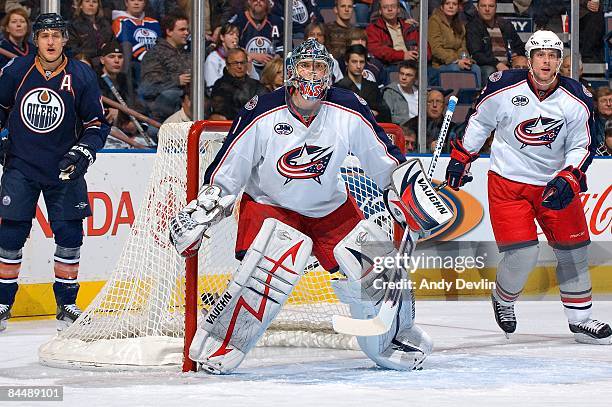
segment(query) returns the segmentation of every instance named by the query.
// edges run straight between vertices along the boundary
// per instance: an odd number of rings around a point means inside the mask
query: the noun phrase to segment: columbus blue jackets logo
[[[546,146],[551,149],[550,144],[555,141],[564,123],[562,119],[555,119],[539,116],[539,117],[526,120],[520,123],[515,129],[514,134],[518,141],[522,143],[521,149],[527,146]]]
[[[295,179],[312,179],[320,184],[320,178],[326,170],[333,152],[329,147],[321,147],[306,144],[291,150],[280,157],[277,163],[277,169],[280,174],[286,178],[285,184]]]
[[[62,122],[65,113],[65,109],[63,101],[55,91],[47,88],[36,88],[31,90],[23,97],[20,108],[20,113],[24,124],[29,130],[40,133],[48,133],[56,129]]]

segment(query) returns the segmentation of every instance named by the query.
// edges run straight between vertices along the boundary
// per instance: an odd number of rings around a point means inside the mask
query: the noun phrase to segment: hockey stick
[[[124,107],[128,107],[126,102],[124,100],[108,75],[109,74],[104,73],[101,77],[109,88],[119,103]],[[128,114],[130,120],[133,124],[138,132],[143,138],[150,148],[156,145],[155,144],[144,130],[141,125],[136,118],[132,115]]]
[[[335,315],[332,318],[333,329],[339,333],[357,336],[375,336],[384,334],[389,331],[394,321],[401,298],[401,290],[393,289],[386,292],[380,309],[377,315],[371,319],[355,319],[347,316]],[[431,181],[437,165],[457,102],[457,98],[453,95],[449,100],[448,107],[437,140],[435,149],[427,173],[427,178]],[[414,251],[419,236],[418,232],[412,231],[408,225],[406,225],[398,252],[398,256],[402,256],[406,252],[410,258]],[[397,270],[394,281],[398,281],[397,274],[401,275]]]

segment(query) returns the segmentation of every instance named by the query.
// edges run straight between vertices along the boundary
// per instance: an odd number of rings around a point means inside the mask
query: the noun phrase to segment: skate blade
[[[511,334],[507,332],[504,332],[504,335],[507,340],[510,340]]]
[[[7,320],[1,320],[0,323],[0,332],[4,331],[7,327]]]
[[[612,343],[612,336],[600,339],[594,338],[585,334],[579,333],[574,333],[574,338],[576,342],[584,344],[605,345],[611,345]]]
[[[69,327],[72,323],[72,321],[58,320],[57,320],[56,324],[56,328],[57,332],[61,332],[65,329]]]

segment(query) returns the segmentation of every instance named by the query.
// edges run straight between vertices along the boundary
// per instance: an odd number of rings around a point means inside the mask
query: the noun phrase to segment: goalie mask
[[[332,86],[332,76],[331,71],[333,61],[325,47],[313,38],[309,38],[293,50],[286,59],[286,69],[287,87],[290,93],[295,89],[306,100],[314,101],[324,99],[327,90]]]

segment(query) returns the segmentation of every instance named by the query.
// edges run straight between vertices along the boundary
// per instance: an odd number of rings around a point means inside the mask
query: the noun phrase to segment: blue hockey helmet
[[[34,41],[36,41],[37,36],[41,31],[48,30],[60,30],[64,38],[67,39],[68,37],[67,24],[63,17],[56,13],[43,13],[38,16],[33,24],[33,31]]]

